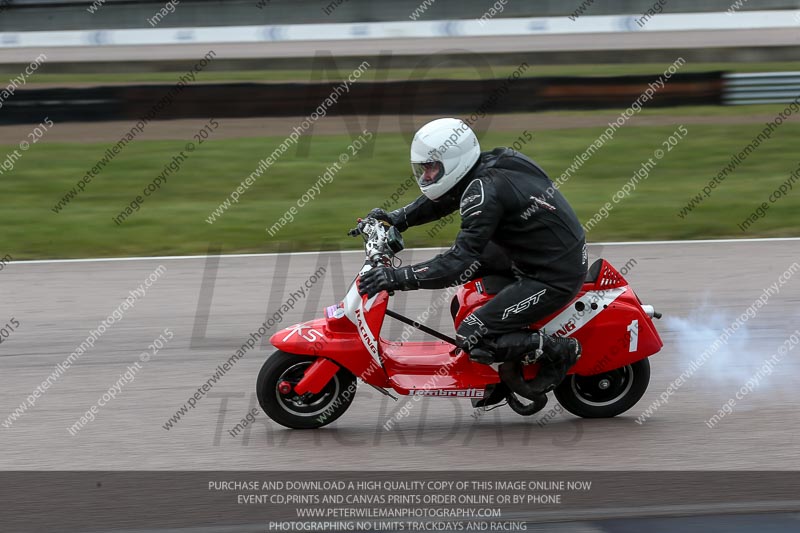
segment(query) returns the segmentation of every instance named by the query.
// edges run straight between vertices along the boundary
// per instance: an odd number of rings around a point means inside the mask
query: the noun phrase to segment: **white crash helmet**
[[[438,199],[454,187],[468,172],[480,157],[480,146],[477,138],[469,126],[460,119],[450,118],[441,118],[428,123],[418,130],[411,144],[410,157],[413,174],[423,194],[432,200]]]

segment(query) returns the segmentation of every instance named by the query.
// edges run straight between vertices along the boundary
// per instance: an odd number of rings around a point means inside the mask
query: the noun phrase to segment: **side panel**
[[[595,318],[579,329],[568,335],[577,339],[582,343],[583,351],[580,361],[571,369],[570,373],[588,375],[600,373],[627,365],[655,354],[662,348],[663,344],[650,317],[646,315],[628,287],[625,294],[619,297]]]
[[[582,357],[570,372],[585,375],[600,373],[627,365],[657,353],[664,346],[650,317],[645,314],[632,289],[626,285],[618,285],[625,280],[619,275],[616,286],[608,288],[597,288],[600,283],[586,283],[576,298],[566,308],[531,326],[550,334],[578,339],[582,345]],[[471,312],[491,299],[490,295],[480,293],[478,284],[483,280],[478,279],[464,285],[457,294],[459,308],[456,318],[456,325]]]
[[[595,290],[583,291],[560,311],[536,323],[532,327],[545,333],[562,337],[574,337],[579,330],[589,324],[603,313],[607,313],[609,308],[614,308],[613,304],[629,289],[623,287],[605,290]]]

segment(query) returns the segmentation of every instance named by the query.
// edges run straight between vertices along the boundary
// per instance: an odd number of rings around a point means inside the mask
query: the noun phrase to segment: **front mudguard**
[[[381,362],[370,355],[358,334],[354,332],[331,331],[324,318],[293,325],[277,332],[270,339],[271,344],[281,351],[301,355],[323,358],[334,362],[369,384],[380,387],[389,387],[388,378]],[[322,386],[336,373],[329,365],[312,365],[306,372],[306,378],[311,373],[323,372],[329,375]],[[316,376],[313,382],[315,384],[325,376]]]

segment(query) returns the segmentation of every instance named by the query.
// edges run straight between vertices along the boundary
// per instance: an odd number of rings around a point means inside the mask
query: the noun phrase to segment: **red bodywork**
[[[371,385],[394,390],[401,394],[419,394],[429,396],[483,398],[486,386],[499,383],[498,372],[491,366],[472,362],[467,355],[449,343],[441,341],[413,342],[388,342],[379,335],[385,316],[389,295],[384,291],[370,301],[358,295],[354,283],[343,303],[326,309],[326,317],[299,324],[275,333],[270,340],[275,347],[285,352],[319,357],[294,389],[299,394],[319,392],[342,366]],[[643,309],[640,301],[623,277],[604,259],[597,280],[585,283],[580,293],[562,310],[531,326],[546,333],[577,338],[582,343],[582,357],[569,372],[584,375],[598,374],[622,367],[657,353],[663,345],[650,317]],[[467,315],[494,297],[487,293],[482,279],[476,279],[459,288],[456,295],[459,306],[455,319],[455,328]],[[536,373],[537,365],[526,365],[525,377],[530,380]]]

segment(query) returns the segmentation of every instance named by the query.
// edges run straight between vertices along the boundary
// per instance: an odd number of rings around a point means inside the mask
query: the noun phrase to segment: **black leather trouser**
[[[506,344],[512,347],[524,338],[529,338],[529,332],[522,332],[532,324],[566,306],[580,290],[585,278],[585,274],[565,283],[562,279],[553,284],[546,279],[536,279],[514,272],[511,263],[498,246],[488,250],[481,259],[481,266],[475,277],[494,276],[504,276],[507,284],[488,302],[466,317],[459,326],[456,332],[456,340],[460,348],[468,352],[477,347],[484,348],[497,353],[498,360],[503,360],[503,348]]]

